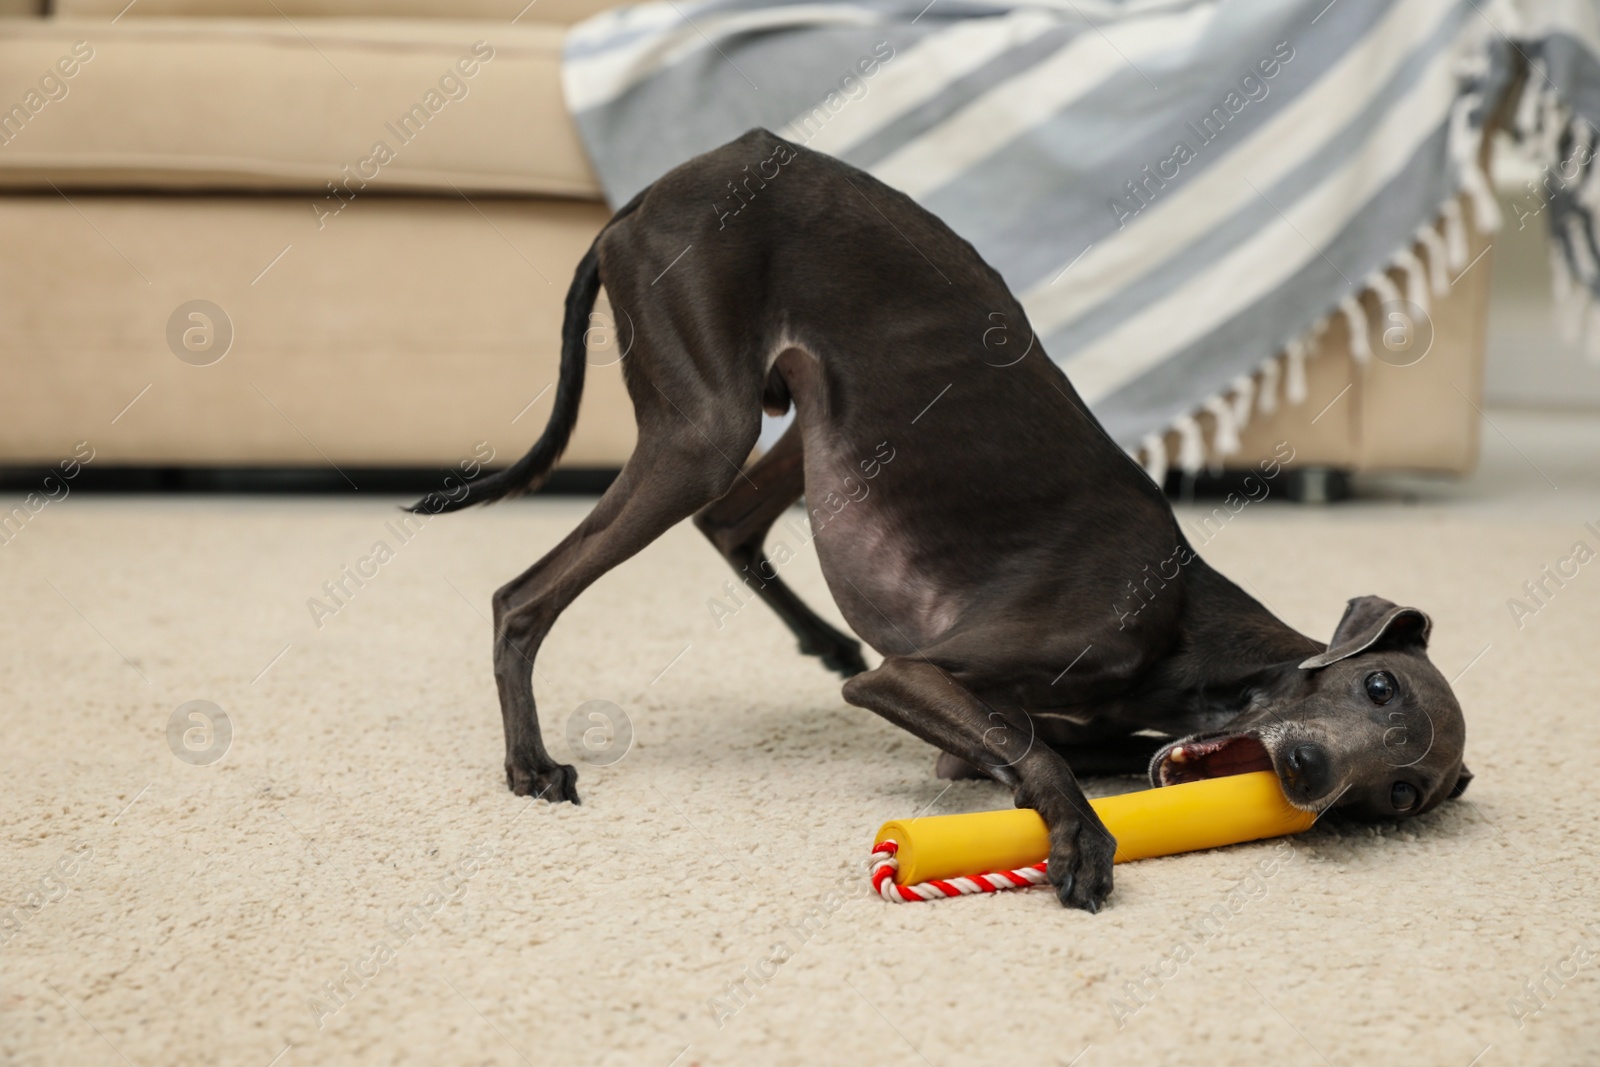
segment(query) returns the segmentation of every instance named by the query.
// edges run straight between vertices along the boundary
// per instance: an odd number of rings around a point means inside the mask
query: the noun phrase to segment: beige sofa
[[[602,0],[58,0],[47,16],[16,0],[0,1],[0,261],[6,300],[0,302],[0,467],[53,463],[87,440],[100,466],[422,466],[452,465],[487,440],[501,463],[525,449],[547,417],[556,370],[561,302],[574,265],[608,213],[562,101],[558,67],[564,28],[607,5]],[[1434,308],[1438,337],[1427,359],[1413,367],[1354,366],[1340,354],[1311,361],[1309,402],[1248,427],[1240,467],[1291,439],[1298,463],[1356,470],[1466,471],[1475,462],[1488,257]],[[568,466],[617,467],[633,446],[631,409],[601,329]]]

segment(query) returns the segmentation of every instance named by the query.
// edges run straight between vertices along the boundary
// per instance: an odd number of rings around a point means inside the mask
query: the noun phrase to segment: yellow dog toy
[[[1045,884],[1049,839],[1043,819],[1031,808],[889,821],[878,831],[873,852],[872,882],[881,897],[894,902],[934,899]],[[1310,827],[1317,816],[1289,804],[1273,771],[1258,771],[1090,800],[1091,805],[1117,842],[1115,863],[1216,847],[1300,832]]]

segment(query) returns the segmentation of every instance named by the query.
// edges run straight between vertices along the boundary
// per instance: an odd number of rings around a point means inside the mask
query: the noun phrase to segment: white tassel
[[[1330,316],[1324,315],[1315,321],[1312,326],[1310,333],[1315,337],[1320,337],[1328,330],[1330,323]]]
[[[1248,426],[1254,405],[1255,389],[1255,380],[1250,375],[1241,375],[1232,381],[1233,395],[1233,414],[1236,425],[1241,430]]]
[[[1271,357],[1263,363],[1257,394],[1258,411],[1263,415],[1269,416],[1276,412],[1278,405],[1278,389],[1281,372],[1280,363],[1278,357]]]
[[[1482,141],[1481,130],[1473,125],[1470,113],[1483,102],[1482,93],[1467,93],[1458,98],[1451,113],[1449,142],[1450,150],[1456,161],[1462,190],[1467,194],[1473,205],[1475,224],[1480,232],[1489,233],[1499,229],[1501,222],[1501,215],[1491,188],[1479,162],[1479,152]]]
[[[1386,348],[1390,347],[1390,340],[1385,325],[1393,320],[1396,315],[1403,316],[1406,321],[1410,321],[1409,309],[1396,307],[1402,302],[1400,290],[1384,270],[1374,272],[1364,280],[1364,284],[1375,292],[1378,298],[1380,319],[1378,326]]]
[[[1201,407],[1213,416],[1214,422],[1212,445],[1215,456],[1224,457],[1237,453],[1241,446],[1232,406],[1224,396],[1219,394],[1208,398]]]
[[[1380,305],[1400,302],[1403,298],[1400,290],[1384,270],[1378,270],[1367,276],[1363,281],[1364,286],[1373,290],[1378,296]]]
[[[1406,289],[1406,299],[1420,310],[1425,317],[1430,315],[1430,303],[1427,280],[1424,266],[1412,248],[1406,248],[1396,256],[1395,262],[1405,275]]]
[[[1499,230],[1504,220],[1484,172],[1474,156],[1463,168],[1462,178],[1464,190],[1472,201],[1474,209],[1474,221],[1477,229],[1483,233],[1492,233]]]
[[[1352,357],[1358,364],[1364,364],[1373,356],[1370,341],[1368,320],[1358,295],[1350,295],[1340,300],[1339,309],[1346,319],[1349,348]]]
[[[1308,394],[1305,367],[1306,351],[1302,342],[1297,339],[1287,344],[1285,352],[1285,398],[1288,403],[1296,405],[1304,402]]]
[[[1431,288],[1435,296],[1443,298],[1450,288],[1449,274],[1445,262],[1447,254],[1443,239],[1435,227],[1430,224],[1419,228],[1416,237],[1425,250]]]
[[[1164,485],[1168,468],[1168,460],[1164,433],[1151,433],[1142,438],[1141,447],[1145,456],[1144,469],[1157,486]]]
[[[1205,462],[1204,445],[1201,429],[1197,421],[1191,415],[1183,415],[1173,421],[1173,429],[1179,434],[1180,440],[1177,460],[1180,470],[1188,474],[1194,474],[1200,471]]]
[[[1445,239],[1448,256],[1448,266],[1453,271],[1459,271],[1466,265],[1468,246],[1460,200],[1456,197],[1452,197],[1444,205],[1441,213],[1445,224]]]

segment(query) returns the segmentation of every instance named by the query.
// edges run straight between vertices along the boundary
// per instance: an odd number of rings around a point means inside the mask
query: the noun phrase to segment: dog
[[[1147,772],[1155,786],[1270,768],[1296,807],[1392,820],[1421,814],[1466,788],[1464,715],[1448,683],[1428,659],[1429,616],[1371,595],[1352,600],[1327,645],[1296,632],[1207,564],[1190,547],[1162,491],[1107,434],[1033,338],[1024,310],[972,246],[907,197],[848,165],[756,129],[669,172],[615,213],[580,262],[566,299],[559,378],[549,424],[528,453],[509,467],[476,480],[457,499],[425,498],[412,508],[437,513],[525,493],[541,484],[566,446],[579,411],[592,309],[603,281],[615,316],[639,442],[617,478],[576,530],[493,596],[494,670],[505,729],[507,782],[513,793],[578,803],[575,768],[554,760],[542,741],[531,684],[532,661],[559,614],[596,579],[690,516],[746,583],[797,635],[800,649],[846,677],[842,696],[939,748],[938,774],[992,776],[1049,826],[1049,878],[1062,904],[1097,912],[1111,892],[1115,843],[1089,805],[1074,774]],[[845,621],[883,660],[869,670],[857,640],[832,627],[792,592],[763,551],[768,529],[804,495],[822,572]],[[792,410],[793,426],[748,468],[763,414]],[[1139,611],[1123,611],[1130,588],[1138,594]]]

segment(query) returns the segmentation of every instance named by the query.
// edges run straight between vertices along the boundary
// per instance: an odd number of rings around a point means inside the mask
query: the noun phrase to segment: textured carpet
[[[1507,605],[1582,540],[1600,550],[1600,494],[1592,459],[1567,443],[1535,469],[1501,444],[1465,490],[1378,486],[1388,500],[1323,510],[1252,504],[1222,526],[1201,552],[1295,625],[1326,637],[1349,595],[1377,592],[1432,612],[1435,656],[1467,706],[1473,784],[1466,799],[1401,826],[1325,822],[1301,837],[1119,867],[1112,906],[1098,917],[1062,910],[1047,891],[895,907],[866,896],[861,861],[875,827],[888,817],[1004,806],[999,786],[936,781],[933,750],[840,700],[837,679],[794,652],[792,639],[759,603],[713,622],[726,569],[693,529],[681,526],[578,600],[546,643],[536,687],[551,748],[565,756],[567,719],[585,700],[612,700],[630,717],[635,742],[617,763],[581,767],[582,807],[533,804],[504,790],[487,615],[490,592],[562,537],[586,504],[542,500],[431,521],[401,544],[390,500],[71,497],[48,506],[0,548],[0,775],[0,1060],[25,1064],[594,1063],[655,1065],[772,1063],[1325,1064],[1572,1064],[1595,1062],[1600,930],[1596,923],[1595,640],[1600,631],[1600,562],[1588,564],[1519,620]],[[220,760],[199,763],[222,734],[173,711],[193,699],[224,709],[233,734]],[[330,613],[306,606],[348,566],[376,572]],[[809,551],[789,569],[804,596],[828,603]],[[1539,425],[1515,424],[1533,453]],[[393,558],[360,564],[384,540]]]

